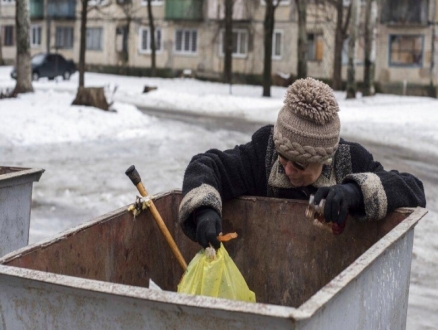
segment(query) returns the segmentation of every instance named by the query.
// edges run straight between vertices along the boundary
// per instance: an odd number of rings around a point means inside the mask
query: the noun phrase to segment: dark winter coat
[[[381,220],[388,213],[399,207],[424,207],[426,203],[422,182],[410,174],[396,171],[386,171],[380,163],[374,160],[372,155],[364,147],[357,143],[348,142],[341,139],[331,165],[324,165],[320,176],[315,183],[306,187],[294,188],[285,174],[283,167],[279,164],[278,157],[273,140],[273,125],[268,125],[260,129],[253,134],[251,142],[225,151],[213,149],[201,154],[194,156],[186,170],[183,183],[183,199],[180,205],[179,214],[180,222],[183,230],[187,236],[194,240],[196,227],[192,217],[193,211],[202,206],[210,206],[220,214],[222,213],[222,202],[244,195],[299,199],[307,200],[311,194],[315,193],[318,187],[327,186],[348,182],[355,182],[360,186],[364,199],[364,209],[352,215],[362,221]]]

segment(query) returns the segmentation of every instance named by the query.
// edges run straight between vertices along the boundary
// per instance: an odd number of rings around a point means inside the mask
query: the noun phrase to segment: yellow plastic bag
[[[217,251],[214,259],[207,255],[205,249],[200,250],[189,264],[185,273],[178,286],[178,292],[190,294],[224,298],[235,300],[251,302],[255,302],[255,293],[250,290],[247,285],[245,280],[223,245],[223,243]]]

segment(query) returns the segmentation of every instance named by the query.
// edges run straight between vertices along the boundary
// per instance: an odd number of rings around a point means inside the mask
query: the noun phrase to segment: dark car
[[[53,79],[58,76],[62,76],[64,80],[69,80],[72,74],[76,72],[77,70],[76,66],[72,60],[66,60],[63,56],[59,54],[49,53],[42,53],[36,55],[32,57],[31,61],[32,71],[32,80],[36,81],[42,77],[46,77],[50,79]],[[11,73],[11,77],[16,80],[17,74],[16,69],[15,67]]]

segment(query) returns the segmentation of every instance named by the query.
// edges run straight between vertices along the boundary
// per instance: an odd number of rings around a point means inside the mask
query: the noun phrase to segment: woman
[[[225,151],[213,149],[193,157],[186,170],[183,183],[183,199],[180,205],[179,216],[182,229],[187,236],[206,248],[210,243],[217,249],[220,245],[217,236],[222,231],[221,215],[223,202],[243,195],[263,196],[280,198],[309,199],[310,194],[315,194],[314,203],[319,204],[322,199],[326,199],[324,210],[325,220],[341,225],[345,222],[348,212],[361,221],[379,220],[398,207],[426,206],[423,183],[410,174],[392,170],[387,172],[380,163],[374,160],[372,155],[360,144],[346,141],[340,138],[340,120],[338,115],[339,107],[331,88],[322,82],[311,78],[297,80],[288,88],[283,107],[279,113],[275,126],[271,125],[263,127],[254,133],[250,142]]]

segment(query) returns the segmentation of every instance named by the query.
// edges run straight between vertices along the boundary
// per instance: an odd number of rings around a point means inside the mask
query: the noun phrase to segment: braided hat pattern
[[[312,78],[306,78],[295,81],[287,90],[283,106],[279,113],[274,129],[274,142],[278,151],[289,159],[299,162],[310,163],[324,163],[331,159],[337,148],[339,141],[340,130],[339,107],[332,90],[327,84]]]

